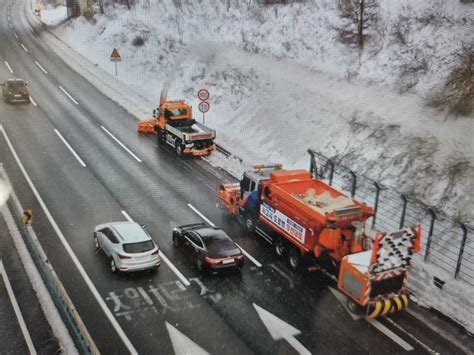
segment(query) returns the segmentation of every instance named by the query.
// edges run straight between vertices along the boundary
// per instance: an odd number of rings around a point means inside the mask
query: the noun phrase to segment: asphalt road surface
[[[268,243],[248,233],[218,205],[217,188],[226,175],[199,159],[179,159],[169,148],[156,146],[156,140],[136,134],[136,119],[100,92],[53,53],[42,41],[40,31],[34,32],[25,13],[25,1],[0,1],[0,78],[17,76],[28,80],[33,102],[16,106],[0,102],[0,158],[23,206],[34,209],[34,228],[48,256],[100,351],[104,353],[124,353],[128,352],[172,354],[187,349],[196,352],[236,354],[347,353],[428,353],[433,350],[442,353],[460,353],[457,348],[443,340],[405,312],[371,324],[363,319],[354,320],[328,289],[328,280],[315,273],[292,273],[283,261],[276,257]],[[170,263],[163,262],[158,272],[116,276],[110,272],[106,258],[94,249],[92,235],[94,226],[104,222],[126,220],[127,216],[145,225]],[[204,275],[198,272],[192,256],[174,249],[170,232],[177,225],[202,221],[206,219],[222,227],[254,260],[247,258],[242,272],[219,275]],[[43,208],[19,166],[20,160],[44,203]]]

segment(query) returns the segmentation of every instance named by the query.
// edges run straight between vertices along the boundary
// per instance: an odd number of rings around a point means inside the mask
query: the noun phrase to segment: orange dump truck
[[[365,311],[368,316],[372,318],[405,308],[408,303],[408,291],[406,286],[407,272],[412,253],[419,249],[420,229],[405,229],[389,234],[377,233],[374,244],[366,234],[365,221],[374,214],[374,210],[364,203],[349,197],[320,180],[314,179],[309,171],[303,170],[283,171],[280,165],[259,165],[246,172],[239,183],[220,185],[219,197],[231,214],[235,214],[243,220],[247,229],[253,231],[273,245],[277,256],[287,256],[290,268],[297,270],[303,266],[322,269],[336,277],[338,281],[338,287],[348,298],[349,308],[353,311]]]
[[[153,110],[153,119],[142,120],[138,123],[137,130],[140,133],[148,133],[157,134],[158,144],[161,145],[167,144],[171,146],[179,156],[187,155],[200,156],[208,155],[215,147],[214,140],[217,132],[195,121],[192,117],[192,108],[185,100],[171,101],[167,101],[167,90],[165,89],[161,93],[160,106],[155,110]]]

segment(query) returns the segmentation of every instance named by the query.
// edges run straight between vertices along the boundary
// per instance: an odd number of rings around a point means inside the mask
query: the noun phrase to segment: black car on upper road
[[[210,226],[204,223],[196,223],[178,227],[173,230],[172,238],[174,246],[179,248],[183,247],[191,251],[195,255],[197,268],[201,271],[216,271],[226,269],[242,269],[244,261],[244,256],[241,250],[223,230],[217,227]]]
[[[2,88],[2,96],[4,101],[11,102],[24,102],[28,103],[30,100],[30,95],[27,87],[27,83],[22,79],[16,78],[14,79],[10,79],[6,80],[1,84]]]

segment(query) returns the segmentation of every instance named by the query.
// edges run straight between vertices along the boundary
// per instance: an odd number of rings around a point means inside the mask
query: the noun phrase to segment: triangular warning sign
[[[121,57],[117,49],[115,48],[114,48],[111,55],[111,58],[115,58],[120,59]]]

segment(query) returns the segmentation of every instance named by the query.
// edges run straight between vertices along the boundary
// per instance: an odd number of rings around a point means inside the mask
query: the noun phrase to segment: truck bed
[[[166,124],[166,130],[179,137],[184,141],[191,141],[209,139],[215,139],[215,131],[200,123],[195,122],[191,125],[185,125],[181,126],[169,124],[170,123]]]
[[[338,222],[345,224],[349,224],[352,220],[359,220],[370,217],[372,209],[362,203],[351,198],[320,180],[313,179],[309,171],[303,170],[273,172],[270,176],[270,188],[272,200],[280,201],[279,204],[284,204],[287,210],[299,210],[312,220],[317,220],[322,224],[326,224],[326,219],[330,216],[337,218]],[[364,218],[361,213],[365,214]]]

